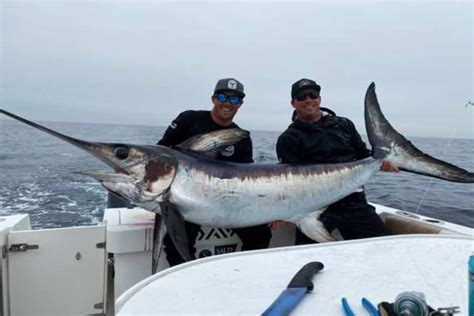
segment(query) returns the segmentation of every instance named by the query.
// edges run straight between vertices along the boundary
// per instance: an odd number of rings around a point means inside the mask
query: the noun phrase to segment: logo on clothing
[[[216,246],[214,251],[215,255],[222,254],[230,253],[235,252],[237,248],[237,244],[228,244],[230,245]]]
[[[215,246],[214,248],[214,252],[211,251],[212,247],[211,249],[204,249],[199,252],[198,257],[199,258],[203,258],[208,257],[214,255],[224,254],[236,252],[238,244],[226,244],[228,245]]]
[[[170,128],[175,129],[177,126],[177,124],[173,122],[170,124]]]
[[[213,255],[211,251],[207,249],[202,250],[199,254],[198,257],[198,258],[202,258],[211,256]]]
[[[202,227],[201,227],[198,233],[196,240],[199,241],[204,240],[208,240],[212,238],[223,239],[232,237],[235,235],[235,231],[231,229],[217,228],[212,228],[208,230],[204,231]]]
[[[221,151],[220,152],[222,156],[229,157],[233,155],[234,154],[234,150],[235,150],[233,145],[229,145],[231,146],[228,146]]]
[[[237,87],[237,82],[234,80],[229,80],[228,83],[228,88],[231,89],[236,89]]]

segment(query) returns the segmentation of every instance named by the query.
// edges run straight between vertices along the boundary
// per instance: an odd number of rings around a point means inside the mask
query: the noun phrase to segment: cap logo
[[[300,86],[308,85],[311,83],[309,81],[305,80],[303,80],[300,84]]]
[[[228,83],[228,88],[231,89],[236,89],[237,87],[237,82],[234,80],[229,80]]]

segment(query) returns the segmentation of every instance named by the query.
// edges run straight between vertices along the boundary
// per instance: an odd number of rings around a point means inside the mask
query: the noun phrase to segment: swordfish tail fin
[[[375,92],[375,83],[372,82],[369,87],[365,95],[364,112],[366,130],[368,138],[373,150],[373,155],[376,157],[383,157],[384,152],[386,157],[390,150],[392,136],[384,134],[388,131],[392,131],[398,134],[389,123],[382,113]]]
[[[382,113],[377,98],[375,91],[375,84],[372,82],[369,86],[365,98],[365,120],[367,135],[373,148],[373,153],[374,157],[383,157],[384,151],[386,155],[385,159],[395,165],[401,170],[409,172],[437,178],[447,181],[465,183],[474,183],[474,173],[424,153],[417,148],[408,140],[394,129]]]

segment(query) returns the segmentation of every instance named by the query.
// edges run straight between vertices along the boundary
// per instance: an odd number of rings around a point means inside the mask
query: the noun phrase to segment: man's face
[[[212,101],[214,105],[213,112],[220,120],[225,121],[231,121],[235,115],[237,111],[243,103],[243,98],[238,95],[240,94],[230,91],[222,91],[224,92],[219,92],[212,96]]]
[[[321,99],[319,92],[313,89],[305,89],[298,92],[295,96],[291,101],[292,106],[296,111],[297,115],[302,118],[311,118],[314,116],[319,114]]]

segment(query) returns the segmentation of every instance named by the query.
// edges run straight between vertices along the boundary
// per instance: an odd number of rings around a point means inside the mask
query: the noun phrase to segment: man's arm
[[[297,144],[295,139],[291,139],[288,135],[283,134],[277,139],[276,149],[278,160],[283,163],[298,163],[302,161],[298,154]]]
[[[388,161],[386,160],[382,162],[382,165],[380,169],[382,171],[389,172],[393,172],[398,173],[399,171],[398,167],[397,167]]]
[[[253,146],[252,141],[250,137],[248,137],[248,138],[241,141],[245,143],[243,147],[242,158],[243,156],[242,162],[245,163],[252,163],[254,162],[253,157]]]
[[[185,112],[178,114],[178,117],[173,120],[166,130],[163,136],[157,143],[157,145],[161,145],[169,147],[174,146],[179,144],[188,138],[187,132],[188,130],[188,126],[186,118]]]
[[[353,145],[356,151],[358,159],[361,159],[369,157],[371,155],[371,151],[367,148],[365,143],[362,140],[360,135],[355,128],[355,127],[351,121],[351,125],[353,129],[353,137],[352,139]],[[380,169],[381,171],[398,173],[399,169],[394,165],[388,161],[383,161],[381,166]]]

